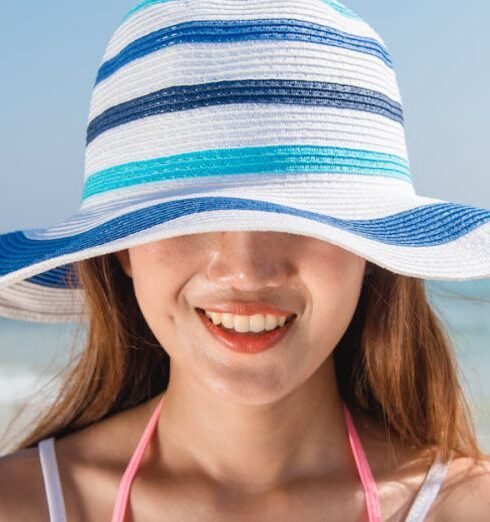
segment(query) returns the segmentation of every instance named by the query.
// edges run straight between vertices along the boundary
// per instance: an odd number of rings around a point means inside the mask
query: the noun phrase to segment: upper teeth
[[[255,332],[260,332],[264,330],[272,330],[278,326],[283,326],[287,319],[285,316],[278,316],[267,314],[257,314],[249,316],[239,315],[227,313],[220,313],[208,311],[204,312],[213,322],[216,325],[220,324],[229,329],[234,329],[239,332],[246,332],[250,331]]]

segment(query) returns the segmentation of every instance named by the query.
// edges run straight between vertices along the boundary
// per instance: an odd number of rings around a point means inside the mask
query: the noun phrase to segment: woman
[[[171,1],[143,1],[132,9],[110,41],[96,80],[89,118],[84,195],[80,211],[58,226],[0,235],[0,311],[4,316],[36,321],[89,321],[86,347],[64,380],[58,399],[10,454],[0,458],[0,520],[58,521],[187,520],[363,520],[487,520],[489,515],[490,465],[477,443],[460,384],[451,343],[425,297],[424,278],[453,280],[490,277],[490,211],[420,196],[413,190],[406,157],[400,100],[389,52],[373,29],[339,2],[314,0],[260,3]]]

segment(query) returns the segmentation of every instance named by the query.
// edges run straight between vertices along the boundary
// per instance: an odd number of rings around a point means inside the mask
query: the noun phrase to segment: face
[[[138,304],[151,330],[170,356],[170,386],[173,380],[191,381],[201,389],[231,401],[254,404],[277,400],[305,382],[324,364],[332,364],[330,355],[351,321],[360,295],[366,263],[365,259],[335,245],[309,237],[279,232],[247,232],[200,233],[161,240],[133,247],[116,254],[125,273],[132,279]],[[203,323],[195,309],[231,301],[266,303],[297,314],[286,335],[270,349],[252,354],[233,351],[211,334]]]

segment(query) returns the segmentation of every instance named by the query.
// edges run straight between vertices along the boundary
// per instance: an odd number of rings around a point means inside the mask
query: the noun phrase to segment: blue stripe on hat
[[[367,150],[328,146],[300,145],[279,145],[275,146],[251,147],[197,151],[148,160],[132,162],[102,170],[91,175],[85,181],[83,199],[108,191],[141,184],[177,179],[261,173],[270,174],[317,172],[351,174],[377,175],[410,181],[409,164],[407,160],[395,155]]]
[[[157,30],[139,38],[129,44],[115,56],[102,64],[97,74],[95,86],[128,63],[159,50],[175,44],[217,43],[256,40],[291,40],[322,44],[349,49],[378,57],[392,69],[393,64],[388,50],[374,38],[358,36],[330,27],[315,23],[299,20],[278,18],[279,19],[193,21],[185,22]]]
[[[72,236],[56,239],[41,240],[29,239],[20,231],[0,235],[0,276],[10,273],[43,261],[78,252],[132,235],[157,225],[188,215],[211,211],[232,211],[241,210],[267,212],[291,215],[336,227],[378,242],[397,246],[418,247],[441,245],[457,239],[490,220],[490,211],[457,203],[441,203],[431,204],[400,212],[386,217],[363,220],[353,220],[343,219],[269,202],[228,197],[202,197],[169,201],[140,209],[118,217],[91,229]],[[47,282],[45,275],[39,275],[26,279],[31,282]],[[49,279],[51,285],[55,279]]]
[[[339,2],[335,0],[319,0],[347,18],[360,20],[360,17],[350,9],[343,5]],[[129,10],[121,21],[124,22],[137,12],[141,11],[143,9],[151,6],[166,3],[173,0],[144,0]]]
[[[266,103],[322,106],[358,110],[382,115],[403,125],[403,110],[401,105],[384,94],[373,90],[350,85],[327,82],[296,80],[250,79],[212,82],[201,84],[174,86],[162,89],[119,104],[109,108],[94,118],[87,127],[86,146],[102,133],[110,129],[129,122],[154,115],[209,106],[236,103]]]
[[[56,288],[80,288],[81,284],[76,270],[73,270],[73,265],[67,264],[47,271],[26,280],[28,281],[45,287]]]

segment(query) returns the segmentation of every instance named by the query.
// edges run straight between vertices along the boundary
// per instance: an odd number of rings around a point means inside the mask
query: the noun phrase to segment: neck
[[[356,472],[348,441],[341,401],[336,382],[332,358],[328,358],[315,374],[289,394],[273,402],[248,404],[226,401],[213,394],[173,368],[161,411],[155,436],[158,440],[158,454],[151,458],[167,470],[180,476],[184,473],[192,473],[207,478],[229,490],[247,493],[258,493],[282,487],[294,480],[356,478]]]

